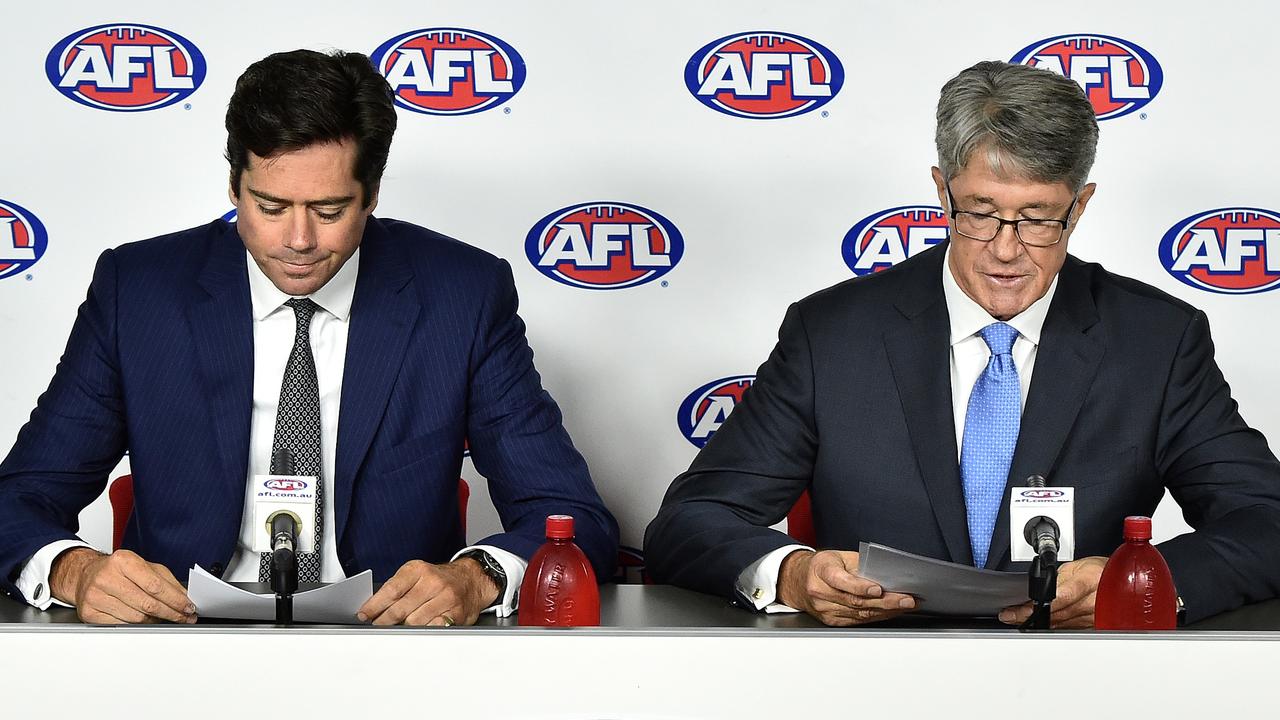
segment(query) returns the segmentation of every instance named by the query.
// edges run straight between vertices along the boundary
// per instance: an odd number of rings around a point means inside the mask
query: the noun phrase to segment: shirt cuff
[[[53,597],[50,586],[50,575],[53,562],[62,553],[75,547],[92,547],[83,541],[70,539],[65,539],[52,542],[40,549],[25,563],[15,584],[27,602],[38,609],[45,610],[53,603],[67,608],[72,606]]]
[[[518,599],[519,589],[528,564],[526,560],[506,550],[491,545],[475,545],[464,548],[454,555],[451,560],[455,560],[464,554],[474,550],[479,550],[488,554],[502,567],[507,579],[506,586],[501,596],[497,598],[494,604],[485,609],[482,613],[494,612],[498,618],[504,618],[513,614],[518,606]]]
[[[765,555],[742,571],[737,580],[736,589],[740,596],[750,603],[756,611],[763,611],[767,613],[791,613],[800,611],[777,602],[777,587],[781,564],[788,555],[798,550],[813,551],[809,546],[797,544],[782,547]]]

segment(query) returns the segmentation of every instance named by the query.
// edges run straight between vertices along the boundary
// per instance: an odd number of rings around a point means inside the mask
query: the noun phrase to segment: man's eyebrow
[[[355,195],[348,195],[346,196],[338,196],[323,198],[306,202],[306,206],[328,206],[345,205],[355,200]],[[269,194],[250,187],[248,191],[257,198],[264,201],[276,204],[287,205],[294,204],[289,200],[276,197]]]
[[[1020,207],[1018,211],[1050,209],[1056,207],[1055,203],[1037,201],[1026,204]],[[986,205],[995,206],[995,200],[989,196],[977,195],[973,195],[965,198],[977,205]]]

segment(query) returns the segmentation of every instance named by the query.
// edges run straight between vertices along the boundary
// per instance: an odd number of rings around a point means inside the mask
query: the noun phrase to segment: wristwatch
[[[487,552],[483,550],[473,549],[461,554],[458,558],[472,558],[478,562],[483,572],[494,581],[498,588],[497,601],[501,601],[505,594],[508,578],[500,563]]]

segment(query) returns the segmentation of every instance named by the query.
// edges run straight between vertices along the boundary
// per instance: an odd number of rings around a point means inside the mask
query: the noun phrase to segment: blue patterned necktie
[[[979,333],[990,348],[991,356],[985,369],[974,385],[967,407],[960,461],[971,546],[975,567],[984,567],[989,554],[991,537],[1004,491],[1020,428],[1020,383],[1011,350],[1019,332],[1011,326],[997,322],[983,328]]]
[[[316,489],[314,552],[297,554],[299,581],[304,583],[320,581],[320,550],[322,546],[324,494],[320,470],[321,447],[320,408],[317,373],[310,343],[310,322],[319,306],[308,298],[294,298],[285,303],[294,311],[296,322],[295,338],[283,377],[273,443],[272,463],[281,449],[289,449],[294,455],[297,475],[317,477]],[[264,551],[260,556],[260,582],[270,582],[271,554]],[[271,467],[272,474],[283,472],[283,468]]]

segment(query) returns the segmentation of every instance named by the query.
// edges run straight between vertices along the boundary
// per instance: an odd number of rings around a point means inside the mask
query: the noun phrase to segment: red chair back
[[[112,547],[113,551],[120,548],[127,523],[132,512],[134,501],[132,474],[126,474],[115,479],[109,486],[108,494],[113,516],[113,526]],[[458,492],[458,500],[462,529],[465,539],[470,491],[468,483],[459,477]]]
[[[788,534],[800,543],[812,547],[817,547],[816,533],[813,522],[810,495],[807,489],[801,495],[787,516],[787,522]]]
[[[131,474],[126,474],[117,478],[110,484],[108,492],[109,499],[112,509],[113,519],[112,551],[119,549],[133,506],[133,483]]]

